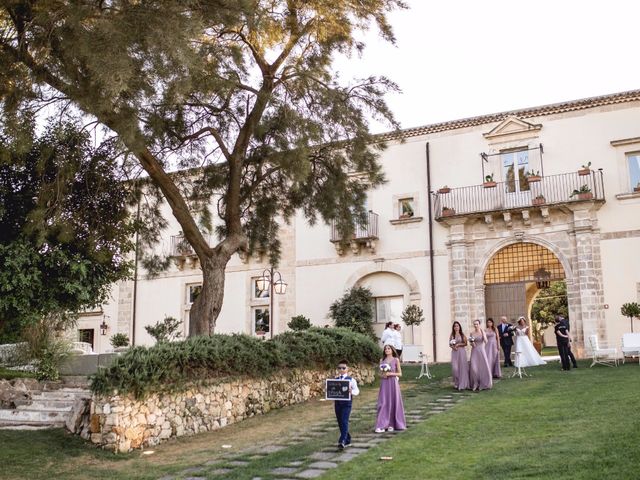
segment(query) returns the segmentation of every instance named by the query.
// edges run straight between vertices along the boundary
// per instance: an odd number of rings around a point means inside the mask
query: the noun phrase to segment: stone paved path
[[[316,424],[307,426],[300,432],[267,445],[260,445],[188,468],[174,475],[163,476],[158,480],[209,480],[236,479],[259,480],[290,480],[311,479],[320,477],[329,470],[337,468],[373,447],[385,442],[403,432],[387,432],[383,434],[373,433],[376,411],[376,401],[355,405],[351,418],[353,444],[345,450],[338,450],[336,446],[338,431],[334,417]],[[443,389],[437,381],[430,383],[418,383],[403,393],[407,423],[409,429],[419,423],[427,420],[430,416],[445,412],[471,394]]]

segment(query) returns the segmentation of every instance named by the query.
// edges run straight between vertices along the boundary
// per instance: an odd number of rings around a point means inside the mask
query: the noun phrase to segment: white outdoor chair
[[[592,364],[589,366],[592,367],[597,364],[609,366],[618,366],[618,353],[616,348],[600,348],[597,335],[589,335],[588,340],[590,345],[592,356]]]
[[[624,333],[622,339],[622,345],[621,349],[623,357],[623,363],[625,363],[626,357],[637,357],[640,365],[640,333]]]
[[[83,355],[94,354],[93,349],[90,343],[86,342],[81,342],[77,341],[72,343],[71,353],[74,355]]]

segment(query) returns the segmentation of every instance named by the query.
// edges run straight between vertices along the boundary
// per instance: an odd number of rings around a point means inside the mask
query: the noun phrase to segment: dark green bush
[[[356,332],[364,334],[375,340],[377,338],[374,333],[372,324],[373,320],[373,299],[371,291],[367,288],[363,287],[353,287],[338,300],[335,301],[330,307],[329,316],[334,320],[336,327],[346,327]]]
[[[218,378],[242,375],[260,377],[280,370],[294,368],[329,368],[335,365],[343,358],[352,363],[375,363],[380,357],[380,349],[372,339],[344,328],[313,328],[303,331],[284,333],[266,341],[246,335],[224,335],[200,336],[177,342],[160,343],[152,347],[134,347],[114,361],[110,367],[100,371],[91,378],[91,390],[98,394],[109,394],[116,390],[121,394],[132,393],[138,398],[152,392],[176,389],[187,384]]]
[[[298,315],[291,318],[287,325],[291,330],[297,331],[306,330],[312,327],[311,323],[309,319],[303,315]]]

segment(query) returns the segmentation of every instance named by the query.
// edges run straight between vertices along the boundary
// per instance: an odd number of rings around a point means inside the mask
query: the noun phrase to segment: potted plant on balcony
[[[445,194],[449,193],[451,189],[446,185],[445,185],[436,192],[440,194]]]
[[[536,206],[545,204],[546,202],[544,195],[540,194],[533,198],[532,201],[532,205]]]
[[[591,162],[589,162],[585,165],[583,165],[582,164],[581,169],[578,170],[578,175],[583,176],[589,175],[591,172],[590,168],[591,164]]]
[[[570,194],[570,198],[576,196],[578,197],[578,200],[589,200],[593,198],[593,195],[591,190],[588,185],[584,184],[578,189],[574,189],[571,195]]]
[[[637,182],[639,183],[635,186],[633,191],[636,192],[640,192],[640,182]]]
[[[452,216],[456,214],[455,209],[450,207],[444,206],[442,210],[442,216]]]
[[[542,179],[541,178],[539,171],[535,171],[531,170],[526,174],[527,181],[530,183],[538,182]]]
[[[485,182],[483,183],[483,187],[486,188],[492,188],[496,186],[496,183],[493,178],[493,172],[492,174],[486,175],[485,178]]]

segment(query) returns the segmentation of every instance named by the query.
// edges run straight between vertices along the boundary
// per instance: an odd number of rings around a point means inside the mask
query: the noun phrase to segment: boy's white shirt
[[[360,394],[359,389],[357,383],[357,381],[352,377],[350,378],[351,396],[356,396]],[[340,379],[345,379],[344,377],[350,375],[346,374],[341,374],[337,377]]]

